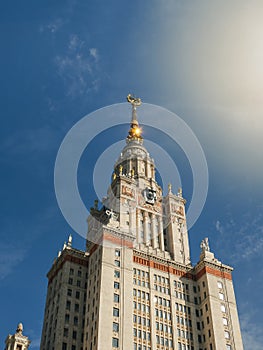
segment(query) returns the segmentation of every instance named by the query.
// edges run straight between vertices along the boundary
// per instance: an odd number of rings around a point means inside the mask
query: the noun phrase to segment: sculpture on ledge
[[[210,250],[208,238],[206,238],[208,237],[204,238],[201,242],[200,246],[202,250],[202,252],[208,251],[209,252]]]

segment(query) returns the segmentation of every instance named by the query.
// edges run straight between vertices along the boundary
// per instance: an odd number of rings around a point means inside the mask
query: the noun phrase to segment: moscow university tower
[[[86,252],[73,248],[71,235],[54,262],[48,274],[48,286],[40,350],[239,350],[243,349],[236,303],[232,280],[232,268],[221,263],[210,250],[207,238],[202,241],[200,259],[196,265],[191,265],[187,226],[185,212],[185,200],[180,189],[174,194],[170,185],[167,195],[163,195],[162,189],[156,181],[154,162],[144,146],[138,121],[136,108],[141,104],[141,100],[128,95],[127,100],[132,104],[132,119],[125,146],[116,162],[107,195],[100,206],[96,200],[90,212],[86,245]]]

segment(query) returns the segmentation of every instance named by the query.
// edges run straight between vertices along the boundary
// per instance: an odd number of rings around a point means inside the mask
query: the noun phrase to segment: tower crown
[[[132,106],[132,116],[131,120],[130,127],[126,141],[126,145],[122,151],[114,167],[114,173],[113,178],[115,179],[117,176],[122,175],[133,178],[140,178],[151,179],[155,181],[155,166],[153,160],[146,149],[143,145],[143,137],[141,136],[142,130],[139,124],[137,114],[137,107],[141,105],[142,102],[140,98],[137,98],[128,93],[127,100]]]
[[[141,135],[142,131],[139,125],[137,115],[137,110],[136,108],[142,104],[141,99],[135,97],[130,94],[128,94],[127,99],[128,102],[132,104],[132,117],[131,121],[130,128],[126,141],[128,143],[132,141],[136,141],[142,143],[143,139]]]

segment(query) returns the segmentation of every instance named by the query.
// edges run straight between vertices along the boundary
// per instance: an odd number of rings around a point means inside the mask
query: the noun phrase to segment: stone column
[[[155,215],[153,213],[152,218],[152,247],[155,249],[157,245],[156,238],[158,234],[158,232],[156,232],[156,223],[157,219]]]
[[[163,229],[163,224],[162,219],[163,218],[159,217],[159,240],[160,248],[163,252],[165,250],[164,247]]]
[[[147,244],[148,230],[148,214],[145,210],[143,213],[143,220],[144,236],[144,242],[142,243]]]

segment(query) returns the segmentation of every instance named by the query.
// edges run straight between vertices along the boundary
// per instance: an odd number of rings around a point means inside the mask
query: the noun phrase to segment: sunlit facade
[[[129,95],[128,100],[132,105],[132,120],[125,146],[116,162],[108,192],[101,205],[96,200],[88,220],[88,229],[86,251],[74,250],[70,239],[54,262],[48,274],[49,281],[41,343],[41,350],[101,350],[107,349],[154,350],[239,350],[243,349],[232,279],[232,268],[219,262],[210,250],[207,238],[202,241],[200,259],[194,267],[191,262],[184,200],[181,188],[174,194],[170,185],[165,196],[155,177],[155,163],[144,146],[138,121],[136,108],[140,105],[141,101]]]

